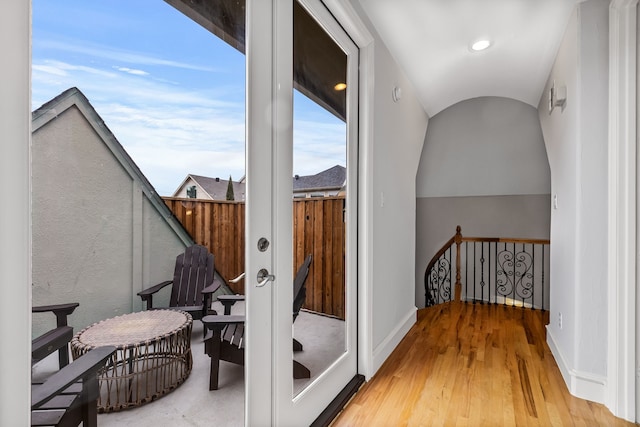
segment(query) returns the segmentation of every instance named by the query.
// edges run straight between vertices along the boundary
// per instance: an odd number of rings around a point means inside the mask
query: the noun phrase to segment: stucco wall
[[[539,106],[539,115],[551,168],[551,192],[558,197],[558,209],[552,209],[551,222],[551,310],[551,322],[548,328],[548,341],[569,388],[573,394],[600,402],[604,400],[607,350],[607,264],[607,138],[608,102],[608,1],[593,0],[578,4],[571,18]],[[553,83],[567,88],[567,101],[564,109],[556,108],[550,115],[548,107],[548,91]]]
[[[463,101],[444,110],[430,119],[417,175],[416,278],[415,300],[418,307],[424,307],[424,273],[429,260],[455,232],[456,226],[460,225],[465,236],[548,238],[550,213],[550,172],[537,110],[533,107],[516,100],[497,97],[483,97]]]
[[[32,137],[33,273],[33,305],[75,302],[81,303],[69,320],[76,331],[99,320],[142,309],[136,293],[143,288],[172,277],[175,257],[185,246],[150,205],[138,183],[127,173],[77,107],[72,106],[34,132]],[[53,326],[55,319],[51,314],[38,314],[33,317],[33,334],[37,335]]]

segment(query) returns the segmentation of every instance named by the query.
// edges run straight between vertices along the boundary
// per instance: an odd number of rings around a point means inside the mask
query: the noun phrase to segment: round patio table
[[[190,345],[192,325],[192,316],[186,312],[175,310],[151,310],[127,314],[101,321],[90,326],[77,333],[72,340],[71,347],[73,358],[77,358],[94,348],[107,345],[116,346],[117,350],[99,374],[99,384],[98,413],[110,412],[139,406],[154,400],[172,391],[185,381],[192,369],[192,357]]]

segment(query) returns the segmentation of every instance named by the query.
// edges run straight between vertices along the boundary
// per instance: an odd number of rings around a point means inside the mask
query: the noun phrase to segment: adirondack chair
[[[97,373],[117,349],[113,346],[96,348],[89,352],[46,379],[45,383],[37,384],[32,384],[31,403],[31,426],[58,426],[62,427],[77,426],[82,423],[83,427],[97,427],[97,400],[99,393]]]
[[[218,390],[219,361],[224,360],[235,364],[244,365],[244,337],[245,315],[230,315],[231,308],[237,301],[242,300],[245,296],[237,295],[221,295],[217,298],[224,306],[224,315],[210,315],[203,317],[202,321],[205,327],[205,351],[210,358],[210,379],[209,390]],[[295,275],[293,286],[294,290],[293,313],[293,322],[297,317],[306,297],[306,281],[313,256],[309,254]],[[295,379],[310,378],[310,370],[294,359],[293,364],[293,375]],[[293,345],[294,351],[302,351],[302,345],[294,338]]]
[[[153,304],[153,295],[168,285],[172,285],[169,307],[182,310],[191,314],[194,319],[200,319],[211,312],[211,296],[223,283],[215,278],[214,257],[205,246],[194,245],[187,248],[184,253],[177,256],[176,261],[173,280],[165,281],[138,293],[145,303],[148,310],[155,308]]]
[[[67,317],[79,306],[79,302],[63,304],[32,307],[32,313],[38,313],[51,312],[55,314],[56,318],[56,328],[55,328],[32,340],[32,365],[43,359],[53,352],[58,351],[59,367],[62,368],[69,363],[68,350],[68,344],[71,340],[73,336],[73,328],[68,326]]]

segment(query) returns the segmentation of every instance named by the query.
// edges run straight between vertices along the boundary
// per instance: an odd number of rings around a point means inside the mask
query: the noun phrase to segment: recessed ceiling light
[[[340,91],[345,90],[347,86],[346,83],[344,83],[340,82],[342,83],[337,83],[334,87],[334,88],[336,91]]]
[[[491,43],[490,41],[486,39],[482,39],[475,42],[471,45],[471,49],[474,51],[481,51],[486,49],[490,47]]]

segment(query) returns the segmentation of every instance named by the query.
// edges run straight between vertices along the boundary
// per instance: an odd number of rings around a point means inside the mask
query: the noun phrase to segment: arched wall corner
[[[416,178],[416,244],[415,299],[417,307],[424,307],[424,273],[429,260],[455,232],[457,225],[461,225],[464,236],[485,236],[549,238],[550,228],[550,168],[537,109],[518,100],[500,97],[481,97],[464,100],[447,108],[430,118]]]

